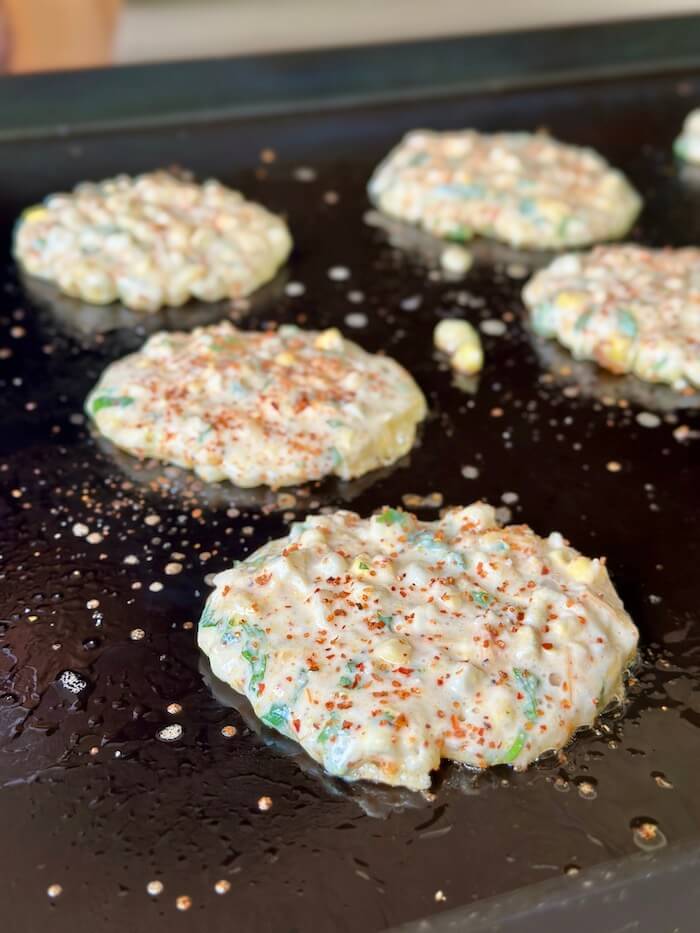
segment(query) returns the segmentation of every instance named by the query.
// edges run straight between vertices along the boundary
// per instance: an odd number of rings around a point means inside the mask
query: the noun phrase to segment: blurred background
[[[141,62],[230,55],[484,32],[548,25],[700,12],[700,0],[493,0],[316,0],[0,0],[0,65],[5,72],[27,72]]]

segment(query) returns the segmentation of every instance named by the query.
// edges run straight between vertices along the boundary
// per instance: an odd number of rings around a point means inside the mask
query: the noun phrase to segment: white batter
[[[635,656],[638,634],[611,584],[603,560],[583,558],[556,533],[543,540],[526,526],[499,527],[492,507],[480,503],[448,511],[439,522],[420,522],[413,515],[387,507],[367,521],[346,510],[293,525],[289,536],[269,543],[229,571],[219,574],[199,624],[199,642],[216,676],[247,696],[262,722],[295,739],[332,774],[351,780],[366,779],[417,789],[430,787],[430,773],[445,757],[479,768],[504,763],[523,769],[545,751],[564,747],[578,728],[592,724],[600,710],[623,693],[623,675]]]
[[[193,470],[207,481],[229,480],[242,488],[263,485],[275,487],[301,483],[333,474],[348,480],[397,461],[413,447],[417,425],[426,415],[426,401],[410,374],[391,358],[368,353],[333,329],[315,333],[287,325],[270,332],[241,331],[226,322],[185,333],[161,332],[150,338],[141,350],[109,366],[86,401],[86,409],[102,434],[119,447],[143,459],[151,457]]]
[[[518,247],[556,249],[623,237],[632,226],[641,208],[641,199],[622,173],[612,167],[594,150],[561,143],[542,133],[507,133],[485,134],[470,130],[440,133],[422,130],[410,132],[377,168],[369,183],[369,194],[374,203],[385,213],[419,225],[439,236],[464,241],[479,233]]]
[[[700,386],[700,248],[654,250],[629,244],[599,247],[588,253],[561,256],[532,278],[523,291],[523,299],[530,312],[533,326],[540,336],[557,338],[578,359],[588,359],[615,373],[632,373],[649,382],[666,383],[677,389]]]
[[[272,278],[291,250],[292,240],[284,222],[259,205],[245,200],[241,194],[211,180],[199,185],[160,171],[131,178],[124,175],[95,184],[79,184],[71,194],[53,194],[41,205],[27,209],[18,222],[13,253],[28,273],[56,284],[64,294],[101,306],[118,300],[131,309],[153,313],[163,306],[180,306],[193,297],[207,302],[247,295]]]

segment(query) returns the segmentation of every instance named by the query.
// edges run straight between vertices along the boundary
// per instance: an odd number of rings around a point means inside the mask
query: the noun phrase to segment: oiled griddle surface
[[[390,246],[385,233],[367,225],[364,186],[373,165],[403,131],[415,127],[547,128],[565,140],[592,144],[630,175],[647,202],[633,239],[655,245],[700,243],[700,190],[673,162],[669,147],[685,112],[700,98],[700,80],[653,78],[240,122],[6,144],[0,150],[0,206],[5,257],[0,294],[0,550],[2,557],[0,652],[0,871],[4,931],[16,933],[80,931],[372,931],[636,852],[631,823],[653,818],[669,842],[700,837],[697,763],[700,758],[700,646],[699,439],[678,440],[678,426],[700,429],[698,412],[665,413],[655,429],[637,423],[640,408],[599,401],[615,390],[592,380],[592,395],[563,392],[567,381],[549,377],[521,321],[520,280],[499,253],[480,262],[461,284],[429,276],[429,262]],[[349,490],[332,483],[297,499],[295,511],[347,502],[364,514],[407,493],[443,493],[445,504],[518,497],[511,512],[543,534],[557,528],[586,553],[607,554],[612,576],[641,631],[643,662],[625,719],[577,741],[563,764],[551,762],[518,775],[503,769],[477,779],[448,766],[437,776],[434,801],[324,781],[287,750],[260,740],[239,715],[216,700],[202,674],[193,629],[208,589],[203,579],[286,529],[290,515],[246,505],[236,514],[236,494],[167,487],[97,446],[80,417],[83,399],[106,364],[143,343],[143,332],[124,328],[95,339],[70,330],[71,309],[55,314],[18,282],[8,251],[11,223],[22,206],[81,180],[175,164],[219,178],[288,216],[297,246],[285,277],[306,287],[303,297],[287,296],[282,279],[257,301],[242,326],[296,320],[313,327],[338,325],[369,350],[385,349],[412,371],[428,396],[432,413],[408,465]],[[474,396],[462,391],[432,355],[431,332],[439,317],[458,313],[473,321],[506,318],[506,335],[484,337],[487,362]],[[58,683],[66,669],[85,677],[85,691],[74,696]],[[168,746],[155,737],[161,727],[173,721],[183,725],[182,739]],[[148,898],[145,885],[157,878],[166,886],[158,899]],[[174,552],[182,553],[182,574],[164,574]],[[350,270],[348,281],[333,281],[327,271],[339,265]],[[586,799],[576,786],[582,779],[595,786],[596,799]],[[367,325],[349,328],[346,315],[365,313]],[[45,893],[51,883],[64,887],[54,904]],[[192,897],[190,911],[175,910],[179,895]],[[272,811],[258,812],[259,796],[272,797]],[[220,878],[232,882],[228,895],[214,893]],[[79,522],[102,540],[73,534]],[[226,723],[239,727],[235,739],[221,735]],[[275,150],[275,162],[259,161],[265,149]],[[465,465],[479,470],[475,479],[462,476]]]

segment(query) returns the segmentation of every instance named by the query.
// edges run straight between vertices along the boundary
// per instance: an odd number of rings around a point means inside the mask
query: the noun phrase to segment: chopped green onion
[[[400,524],[403,525],[406,519],[406,514],[396,509],[387,506],[379,516],[376,516],[376,522],[389,526],[396,524]]]
[[[277,729],[283,729],[287,724],[289,717],[289,709],[286,705],[277,703],[272,705],[265,714],[261,716],[261,720],[266,724]]]
[[[105,408],[115,407],[119,407],[123,408],[131,405],[135,400],[131,397],[124,396],[116,397],[102,396],[93,400],[91,407],[94,414]]]
[[[524,708],[524,713],[527,719],[533,722],[537,720],[537,705],[539,690],[541,682],[538,676],[520,668],[514,668],[513,671],[514,676],[521,690],[525,693],[527,702]]]

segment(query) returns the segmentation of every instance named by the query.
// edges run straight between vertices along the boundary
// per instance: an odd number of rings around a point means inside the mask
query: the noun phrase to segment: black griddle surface
[[[612,403],[603,381],[592,394],[565,392],[567,381],[547,374],[524,326],[514,261],[528,266],[534,258],[487,254],[460,284],[432,275],[419,255],[391,247],[384,231],[365,224],[365,183],[374,164],[404,131],[417,126],[504,129],[545,127],[564,140],[592,145],[629,174],[647,202],[633,239],[656,246],[700,243],[700,187],[679,172],[669,148],[684,115],[700,95],[700,77],[654,77],[209,124],[5,143],[0,150],[0,206],[5,257],[0,305],[2,625],[0,629],[0,873],[4,892],[2,930],[12,933],[83,931],[375,931],[550,878],[573,884],[564,872],[634,854],[634,821],[654,820],[669,844],[700,837],[699,546],[698,439],[680,440],[678,428],[700,429],[698,412],[661,410],[659,427],[640,427],[636,405]],[[216,699],[195,645],[195,624],[209,589],[203,579],[287,529],[289,517],[269,497],[259,506],[171,478],[172,488],[97,446],[80,414],[84,397],[106,364],[141,345],[144,331],[122,329],[94,337],[72,331],[65,313],[48,311],[45,297],[20,284],[8,252],[11,224],[23,206],[80,181],[176,164],[216,177],[288,216],[297,246],[285,275],[307,289],[301,298],[285,295],[282,282],[252,303],[242,327],[293,320],[312,327],[337,325],[369,350],[385,349],[416,375],[432,410],[410,462],[353,491],[352,507],[365,514],[408,493],[441,492],[447,505],[518,494],[511,512],[543,535],[557,528],[585,553],[607,554],[611,575],[642,634],[642,662],[625,717],[608,716],[600,729],[577,740],[561,763],[554,758],[519,775],[503,768],[477,777],[447,765],[436,778],[434,799],[330,781]],[[432,330],[439,317],[458,314],[472,320],[505,319],[506,335],[483,337],[487,362],[474,395],[460,389],[432,353]],[[295,512],[347,502],[343,485],[328,483],[297,497]],[[183,725],[182,740],[166,745],[155,734],[171,721]],[[84,677],[84,691],[70,694],[58,680],[67,669]],[[182,574],[164,574],[174,551],[184,554]],[[165,884],[160,898],[149,898],[145,884],[157,878]],[[367,326],[348,327],[346,315],[366,313]],[[347,282],[328,277],[335,265],[351,270]],[[102,539],[75,536],[74,524],[82,523]],[[175,898],[191,896],[191,910],[178,913]],[[219,878],[232,882],[228,895],[214,893]],[[45,892],[52,883],[64,888],[53,904]],[[256,808],[261,794],[274,800],[268,813]],[[226,723],[239,728],[235,739],[221,734]],[[275,150],[275,162],[259,160],[265,149]]]

